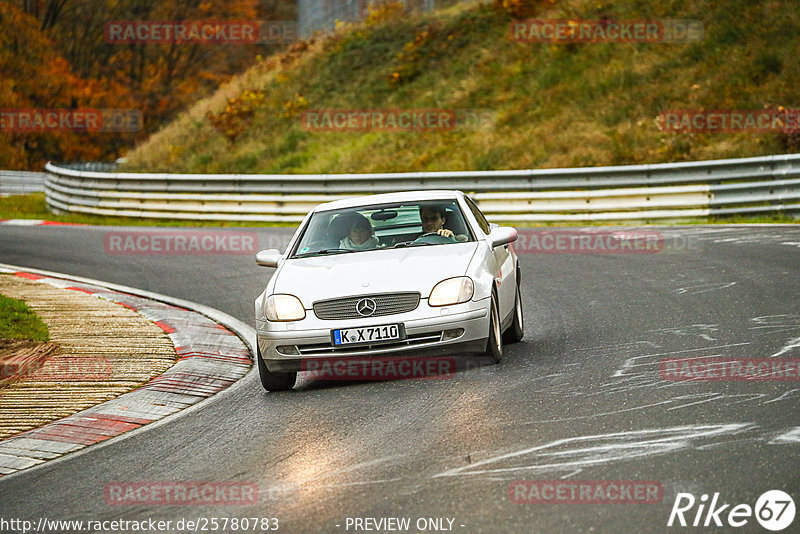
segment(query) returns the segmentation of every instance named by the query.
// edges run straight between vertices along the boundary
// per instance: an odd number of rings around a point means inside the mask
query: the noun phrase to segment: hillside
[[[490,5],[460,4],[428,14],[403,14],[388,4],[372,13],[363,25],[342,27],[335,35],[297,43],[283,55],[265,58],[221,88],[213,97],[200,101],[128,155],[126,170],[172,172],[247,173],[315,173],[568,167],[740,157],[800,151],[797,135],[776,131],[757,133],[693,133],[661,131],[657,118],[662,111],[674,109],[768,109],[800,107],[800,63],[795,60],[800,44],[800,3],[749,0],[713,1],[667,0],[663,2],[576,0],[540,0],[533,2],[535,19],[613,20],[694,19],[703,21],[705,39],[692,43],[536,43],[510,40],[511,14]],[[416,132],[370,131],[311,131],[302,125],[303,111],[329,109],[453,109],[459,124],[450,130]]]

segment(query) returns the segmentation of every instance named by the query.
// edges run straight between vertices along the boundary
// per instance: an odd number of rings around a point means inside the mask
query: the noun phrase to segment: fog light
[[[299,355],[300,353],[295,345],[290,345],[286,346],[277,346],[276,349],[279,353],[286,355]]]
[[[461,337],[465,331],[462,327],[457,329],[452,329],[443,331],[442,340],[445,341],[455,339]]]

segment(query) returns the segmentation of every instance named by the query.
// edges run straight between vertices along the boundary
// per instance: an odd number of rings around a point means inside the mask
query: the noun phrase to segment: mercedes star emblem
[[[364,316],[370,316],[376,312],[377,306],[376,302],[370,298],[363,298],[357,302],[356,307],[356,311],[359,315]]]

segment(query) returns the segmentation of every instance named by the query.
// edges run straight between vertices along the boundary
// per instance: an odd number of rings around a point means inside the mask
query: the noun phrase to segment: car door
[[[514,307],[516,292],[516,279],[514,258],[509,249],[509,245],[503,245],[492,248],[491,254],[494,260],[493,274],[498,293],[499,311],[501,319],[509,315]],[[469,197],[465,197],[466,202],[484,235],[479,238],[487,240],[493,228],[499,226],[488,222],[478,207]]]

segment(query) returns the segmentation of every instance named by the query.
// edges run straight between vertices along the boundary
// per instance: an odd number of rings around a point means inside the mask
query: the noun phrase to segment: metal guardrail
[[[39,192],[43,192],[45,188],[45,180],[48,174],[41,172],[11,171],[4,171],[3,169],[0,173],[0,196],[24,194]]]
[[[56,211],[137,217],[206,220],[299,222],[312,207],[322,202],[359,194],[419,189],[460,189],[470,193],[491,220],[512,222],[675,219],[713,215],[759,213],[783,211],[800,212],[800,154],[737,159],[661,164],[563,169],[489,171],[314,175],[220,175],[110,172],[114,164],[48,164],[45,188],[48,205]]]

